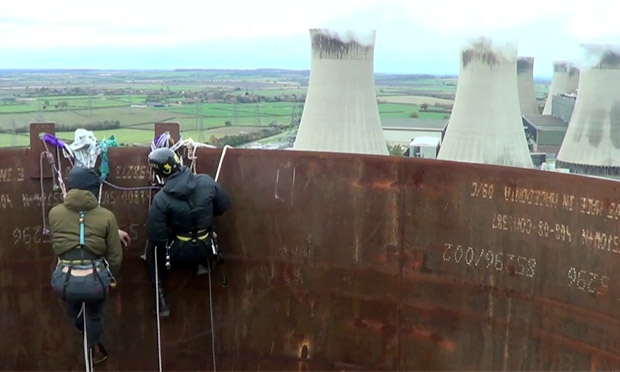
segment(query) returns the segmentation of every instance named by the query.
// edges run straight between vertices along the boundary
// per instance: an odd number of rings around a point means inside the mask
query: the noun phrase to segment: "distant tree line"
[[[120,128],[121,124],[119,120],[105,120],[103,121],[97,121],[93,123],[74,124],[70,125],[62,124],[56,124],[54,129],[58,132],[62,132],[73,131],[79,128],[84,128],[90,130],[103,130],[116,129]],[[0,128],[0,133],[19,134],[25,133],[29,133],[29,125],[24,127],[19,127],[14,129],[10,128]]]
[[[221,147],[228,145],[233,147],[242,145],[251,142],[259,140],[264,138],[273,136],[281,133],[288,129],[288,126],[272,126],[274,127],[265,128],[255,132],[250,133],[246,133],[235,135],[227,135],[223,137],[218,138],[212,135],[209,140],[209,144]]]

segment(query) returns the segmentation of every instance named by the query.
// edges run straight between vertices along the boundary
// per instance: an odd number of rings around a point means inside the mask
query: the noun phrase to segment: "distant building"
[[[576,94],[563,94],[561,95],[553,96],[552,101],[552,110],[551,115],[556,117],[567,123],[570,121],[575,105],[576,98]]]
[[[391,146],[398,145],[408,147],[413,140],[418,137],[434,137],[439,138],[440,142],[443,141],[448,121],[445,119],[432,119],[410,118],[382,118],[383,133],[387,144]]]
[[[527,135],[528,141],[531,145],[531,151],[536,152],[542,152],[547,154],[547,158],[552,159],[556,158],[561,146],[568,127],[567,122],[555,116],[535,114],[533,115],[527,115],[523,116],[523,122]],[[557,108],[554,102],[554,109]]]

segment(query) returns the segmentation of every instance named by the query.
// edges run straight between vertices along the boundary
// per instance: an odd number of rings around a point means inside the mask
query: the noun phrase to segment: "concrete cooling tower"
[[[308,90],[300,125],[293,149],[338,152],[376,154],[388,155],[386,143],[382,130],[376,98],[374,79],[374,52],[375,30],[364,35],[351,33],[339,33],[324,29],[310,29],[312,52],[311,70]]]
[[[517,85],[516,46],[508,44],[500,48],[487,39],[481,38],[461,51],[461,64],[453,110],[438,157],[442,159],[522,167],[533,167],[527,144],[522,122]]]
[[[552,100],[553,96],[559,95],[567,92],[567,84],[569,79],[568,72],[568,63],[563,61],[557,61],[553,63],[553,72],[552,79],[547,98],[543,112],[543,115],[552,115]]]
[[[533,76],[534,58],[530,57],[519,57],[517,61],[517,81],[520,107],[521,111],[521,115],[538,115],[540,112],[536,100],[534,79]]]
[[[566,92],[569,93],[576,93],[578,88],[579,81],[580,75],[580,71],[578,67],[573,64],[569,64],[568,67],[568,77],[566,87]]]
[[[557,158],[556,168],[570,168],[571,172],[596,175],[620,175],[620,46],[600,45],[581,45],[589,62],[583,64],[580,74],[579,90],[570,122]]]

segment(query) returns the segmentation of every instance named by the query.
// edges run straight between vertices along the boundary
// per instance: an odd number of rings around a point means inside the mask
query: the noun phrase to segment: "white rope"
[[[83,317],[83,337],[85,368],[85,372],[90,372],[94,369],[93,368],[91,364],[92,356],[89,355],[89,351],[87,339],[86,314],[85,304],[83,301],[82,304],[81,313]],[[79,318],[79,313],[78,316]],[[91,357],[90,359],[89,356]]]
[[[161,338],[160,318],[159,297],[159,280],[158,265],[157,248],[156,244],[154,248],[155,279],[156,293],[155,300],[156,304],[157,334],[158,354],[159,372],[162,372],[162,361]]]
[[[206,148],[217,148],[216,146],[205,144],[199,142],[195,142],[192,138],[183,141],[183,144],[188,150],[187,158],[192,162],[190,167],[193,173],[196,174],[196,167],[197,159],[196,152],[199,147]],[[191,155],[188,153],[191,152]]]
[[[225,146],[224,146],[220,160],[218,166],[215,178],[214,179],[217,183],[217,179],[218,180],[221,168],[226,152],[228,148],[231,148],[231,146],[227,145]]]
[[[209,299],[210,317],[211,327],[212,345],[212,349],[213,371],[217,371],[216,366],[215,331],[214,323],[212,290],[211,271],[210,262],[211,261],[207,260],[208,269],[209,289]],[[223,149],[218,166],[214,180],[217,182],[219,177],[221,168],[228,148],[232,146],[226,145]],[[193,145],[192,158],[192,164],[194,173],[195,173],[196,163],[197,158],[196,158],[195,154],[197,147],[192,140],[191,145]],[[213,147],[208,145],[207,145],[206,145],[200,147],[204,147]]]
[[[215,343],[216,339],[215,334],[213,305],[212,286],[210,261],[207,258],[207,263],[209,286],[209,301],[210,319],[211,333],[212,351],[213,371],[217,372],[216,363],[216,352]],[[196,166],[197,160],[196,151],[199,147],[208,148],[217,148],[214,146],[195,142],[190,138],[182,143],[191,151],[191,155],[188,154],[188,158],[191,162],[191,166],[192,173],[196,174]],[[215,179],[216,183],[219,176],[221,167],[227,150],[230,146],[226,145],[223,149],[216,173]]]
[[[100,184],[98,196],[98,205],[101,206],[102,191],[104,183],[102,181]]]

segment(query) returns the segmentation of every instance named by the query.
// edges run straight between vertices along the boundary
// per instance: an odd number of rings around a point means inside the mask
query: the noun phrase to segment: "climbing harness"
[[[170,252],[171,248],[174,243],[174,241],[170,241],[172,242],[167,243],[165,249],[166,249],[165,254],[165,261],[166,259],[165,265],[167,269],[170,269],[171,267],[171,257]]]

